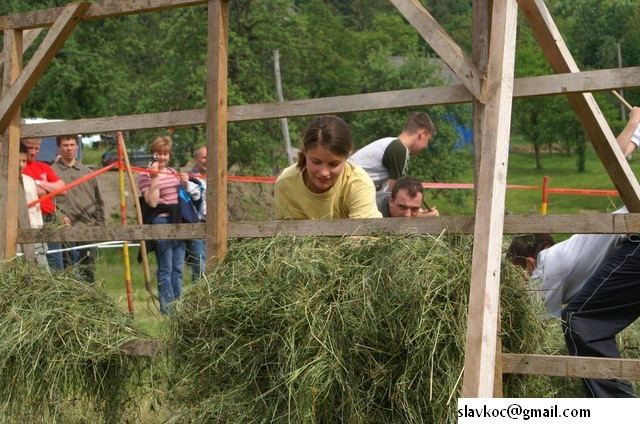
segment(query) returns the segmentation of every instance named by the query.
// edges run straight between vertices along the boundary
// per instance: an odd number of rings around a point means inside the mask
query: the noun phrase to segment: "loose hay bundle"
[[[206,279],[186,291],[170,321],[174,383],[171,392],[173,406],[181,408],[174,420],[182,422],[286,423],[454,423],[463,365],[472,249],[471,237],[456,236],[375,237],[371,238],[281,238],[232,242],[225,261]],[[539,310],[523,292],[520,275],[507,269],[503,280],[502,309],[505,350],[535,352],[544,336],[537,318]],[[543,396],[551,391],[547,379],[536,379],[535,393],[522,387],[532,380],[519,380],[504,386],[516,393]]]
[[[131,415],[124,408],[133,395],[131,380],[142,367],[138,359],[122,355],[118,348],[125,342],[143,335],[134,327],[132,319],[97,287],[87,285],[67,275],[50,273],[47,269],[18,260],[0,264],[0,388],[2,422],[19,422],[34,421],[34,417],[40,417],[43,422],[76,422],[83,416],[97,417],[102,422],[121,422],[124,414]]]

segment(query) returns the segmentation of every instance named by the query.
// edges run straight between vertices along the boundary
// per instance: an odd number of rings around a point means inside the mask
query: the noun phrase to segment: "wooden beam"
[[[620,379],[636,381],[640,381],[640,360],[593,357],[581,357],[502,353],[503,372],[512,374],[538,375],[606,379]]]
[[[23,31],[23,41],[22,54],[26,51],[35,40],[40,33],[41,33],[42,29],[38,28],[39,29],[34,29]],[[0,53],[0,73],[2,73],[4,69],[4,51]]]
[[[475,234],[475,216],[448,216],[427,219],[419,218],[370,219],[270,221],[233,221],[228,223],[228,238],[250,238],[302,236],[340,237],[348,235],[358,236],[438,234],[445,232],[456,234]],[[47,241],[67,242],[72,241],[87,242],[132,240],[183,239],[202,238],[205,224],[169,224],[161,226],[137,225],[124,226],[110,225],[102,227],[64,227],[44,233],[40,230],[23,228],[18,229],[18,241],[28,243]],[[568,214],[564,215],[509,215],[504,218],[504,234],[516,234],[540,232],[550,232],[556,234],[619,234],[640,233],[640,214]]]
[[[373,93],[271,103],[232,106],[228,106],[228,122],[239,122],[256,120],[368,111],[420,106],[430,106],[470,102],[474,99],[462,84],[448,86],[401,90]],[[58,122],[22,125],[23,137],[42,137],[75,132],[85,134],[120,131],[201,125],[206,123],[206,109],[190,110],[62,121]],[[595,71],[587,71],[576,74],[565,74],[520,78],[514,81],[514,97],[526,97],[590,91],[609,91],[615,88],[640,88],[640,67],[627,68]]]
[[[207,100],[206,113],[207,123],[206,130],[209,171],[207,175],[207,191],[206,195],[207,217],[205,235],[206,239],[207,269],[225,258],[227,247],[228,204],[227,199],[227,85],[228,72],[227,68],[228,56],[228,21],[229,5],[228,0],[210,0],[208,4],[208,32],[207,63],[208,67],[207,78]]]
[[[583,94],[572,94],[567,96],[590,139],[606,170],[628,209],[633,212],[640,212],[640,185],[621,150],[618,146],[615,138],[592,94]],[[543,0],[517,0],[547,59],[556,73],[570,73],[579,71],[578,67],[571,55]]]
[[[402,14],[408,22],[412,25],[435,52],[442,58],[473,96],[476,99],[482,103],[485,102],[486,95],[484,91],[484,76],[472,61],[423,6],[418,0],[390,0]]]
[[[482,131],[482,148],[479,179],[477,187],[476,220],[472,265],[472,269],[462,395],[464,397],[493,397],[500,296],[499,283],[505,203],[507,169],[515,58],[517,11],[516,0],[494,0],[492,12],[492,25],[487,73],[487,99]]]
[[[489,50],[489,46],[491,23],[492,0],[473,0],[472,4],[473,22],[472,40],[473,44],[472,48],[473,60],[475,64],[483,75],[486,75]],[[473,130],[474,152],[474,184],[478,185],[480,168],[482,145],[482,123],[484,122],[486,109],[484,104],[476,99],[472,102],[473,110]],[[502,366],[501,361],[496,361],[496,366],[494,380],[494,393],[495,397],[503,397]],[[499,336],[496,341],[496,351],[501,353],[502,349],[501,339]],[[474,206],[477,201],[477,194],[474,189]],[[497,326],[500,327],[500,321]]]
[[[0,132],[4,131],[26,97],[64,42],[86,10],[90,7],[91,3],[85,2],[72,3],[64,7],[59,17],[49,31],[47,35],[19,76],[10,88],[4,91],[3,97],[0,101]]]
[[[127,15],[161,11],[191,6],[203,5],[207,3],[207,0],[105,0],[92,3],[86,14],[82,18],[83,21],[95,20]],[[48,27],[52,25],[63,10],[63,7],[52,8],[10,15],[0,16],[0,29],[24,29]]]
[[[20,137],[20,108],[18,107],[7,119],[8,128],[4,132],[4,140],[0,145],[0,259],[14,257],[17,252],[17,234],[15,230],[18,226],[18,208],[20,191],[19,166],[18,157]],[[23,40],[22,31],[8,30],[4,32],[4,45],[3,50],[6,54],[6,65],[3,80],[3,92],[7,92],[20,74],[22,63]]]

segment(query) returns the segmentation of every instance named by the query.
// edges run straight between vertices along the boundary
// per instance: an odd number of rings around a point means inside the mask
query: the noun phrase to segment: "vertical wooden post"
[[[492,397],[494,393],[494,382],[499,310],[499,287],[507,169],[514,72],[517,13],[516,0],[493,0],[492,26],[487,74],[487,101],[482,130],[482,147],[477,196],[471,283],[462,396],[467,397]]]
[[[491,13],[493,0],[473,0],[472,8],[473,16],[472,29],[473,33],[472,58],[478,69],[486,76],[490,34],[491,28]],[[474,98],[472,105],[473,107],[473,132],[474,154],[474,181],[476,188],[478,183],[480,162],[481,158],[482,132],[482,123],[484,119],[485,111],[485,105]],[[474,207],[477,200],[477,195],[474,191]]]
[[[228,57],[228,0],[208,0],[208,43],[207,52],[208,60],[207,81],[206,132],[208,157],[212,162],[207,173],[207,220],[205,230],[207,261],[207,269],[225,257],[227,248],[227,223],[228,219],[227,210],[227,97],[228,93],[227,82],[228,71],[227,67]]]
[[[287,118],[281,118],[280,120],[283,137],[285,145],[286,155],[287,155],[288,165],[292,165],[294,162],[294,158],[292,153],[289,130]],[[279,50],[274,50],[274,71],[276,82],[276,89],[279,103],[284,101],[283,91],[282,88],[280,66],[279,54]]]
[[[0,258],[14,257],[17,252],[18,202],[20,190],[19,167],[18,159],[20,136],[20,109],[18,108],[8,120],[8,125],[4,134],[4,139],[1,144],[0,157]],[[2,93],[7,93],[20,74],[22,65],[22,30],[4,30],[4,57],[5,61]]]
[[[473,36],[472,57],[474,62],[477,67],[485,76],[486,82],[487,65],[489,49],[489,44],[491,28],[491,20],[492,0],[474,0],[472,5],[473,19]],[[472,105],[473,106],[474,176],[474,187],[478,186],[480,168],[482,139],[482,125],[485,115],[485,105],[474,98]],[[502,388],[502,362],[497,359],[495,369],[494,392],[495,397],[502,397],[503,393]],[[500,336],[496,342],[496,351],[499,356],[502,348]],[[474,206],[476,205],[477,199],[477,192],[474,191]],[[500,320],[497,326],[500,329]]]

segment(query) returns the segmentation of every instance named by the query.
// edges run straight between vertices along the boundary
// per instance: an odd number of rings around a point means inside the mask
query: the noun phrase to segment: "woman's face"
[[[322,193],[327,191],[335,184],[343,169],[347,158],[333,153],[321,145],[317,145],[305,151],[306,169],[306,175],[302,174],[305,179],[305,183],[310,190],[315,193]]]
[[[167,167],[170,159],[170,153],[167,149],[162,151],[154,152],[157,158],[158,164],[158,168],[161,169]]]

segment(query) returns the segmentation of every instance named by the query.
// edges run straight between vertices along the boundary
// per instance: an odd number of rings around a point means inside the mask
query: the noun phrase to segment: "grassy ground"
[[[164,318],[159,314],[157,299],[154,303],[145,287],[145,281],[142,265],[137,263],[136,259],[140,248],[132,246],[129,249],[129,266],[131,282],[133,305],[133,315],[140,328],[153,337],[161,337],[164,326]],[[96,275],[103,287],[123,309],[130,311],[127,293],[123,248],[107,248],[99,250],[96,268]],[[154,255],[150,254],[149,259],[152,291],[157,295],[157,288],[155,274],[156,264]]]

